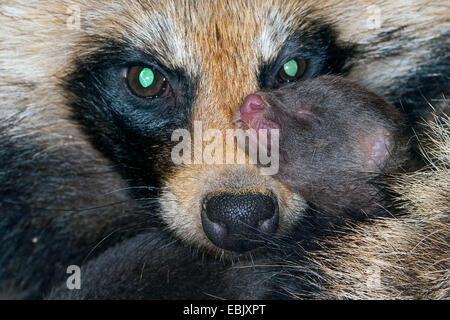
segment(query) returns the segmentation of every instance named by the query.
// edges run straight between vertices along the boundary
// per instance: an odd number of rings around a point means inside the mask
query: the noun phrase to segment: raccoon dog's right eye
[[[158,71],[152,67],[144,66],[133,66],[128,69],[126,77],[127,86],[133,94],[142,98],[156,98],[164,96],[168,94],[170,88],[166,78]]]

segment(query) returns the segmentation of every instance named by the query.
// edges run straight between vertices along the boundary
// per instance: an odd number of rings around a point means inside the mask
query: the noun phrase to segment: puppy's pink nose
[[[268,134],[270,137],[270,129],[279,129],[279,125],[271,120],[273,111],[264,101],[260,95],[256,94],[251,94],[245,98],[243,103],[240,109],[240,117],[242,122],[249,128],[256,130],[257,132],[262,129],[268,129]]]
[[[241,119],[242,121],[251,127],[253,120],[262,116],[267,106],[261,97],[261,96],[255,94],[251,94],[246,97],[240,109]]]

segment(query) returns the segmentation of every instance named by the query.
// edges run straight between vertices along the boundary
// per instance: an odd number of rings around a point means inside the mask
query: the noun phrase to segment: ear
[[[389,131],[384,128],[379,128],[363,138],[362,147],[365,162],[364,165],[365,168],[371,171],[377,171],[383,168],[392,150],[393,145],[392,136]]]

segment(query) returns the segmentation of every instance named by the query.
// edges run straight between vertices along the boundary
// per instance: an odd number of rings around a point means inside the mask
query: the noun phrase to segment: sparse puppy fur
[[[448,161],[449,28],[448,9],[444,1],[237,0],[233,1],[145,0],[106,1],[102,0],[3,0],[0,5],[0,296],[29,299],[52,298],[346,298],[442,298],[449,298]],[[199,156],[190,163],[175,164],[171,157],[174,130],[181,129],[196,137],[195,124],[201,122],[204,133],[209,129],[219,132],[235,128],[233,116],[258,91],[279,113],[267,117],[282,128],[282,154],[283,167],[278,176],[260,176],[257,165],[209,163]],[[309,100],[323,112],[317,115],[332,134],[309,119],[308,110],[293,117],[287,104],[278,105],[296,85],[312,90],[297,101],[306,108]],[[80,292],[67,293],[64,285],[69,265],[81,265],[86,282]],[[429,120],[431,104],[439,117],[425,126],[435,129],[429,136],[420,124],[423,118]],[[190,151],[207,150],[210,142],[204,135]],[[351,143],[338,142],[320,149],[322,143],[350,134]],[[365,112],[354,116],[370,123],[349,122],[360,101]],[[423,167],[416,171],[404,161],[412,155]],[[302,159],[292,157],[289,151],[302,145]],[[310,135],[307,139],[295,133],[300,124]],[[305,180],[292,179],[290,169]],[[339,106],[336,101],[349,101],[349,105]],[[332,214],[340,223],[329,223]],[[325,105],[336,111],[326,114]],[[256,239],[248,230],[258,230]],[[405,121],[405,133],[398,131]],[[354,87],[341,78],[355,82]]]
[[[340,215],[350,213],[359,216],[386,213],[387,202],[383,193],[384,178],[390,175],[411,170],[412,155],[408,146],[411,133],[407,129],[405,120],[401,113],[381,98],[352,82],[335,76],[323,76],[310,81],[299,82],[274,90],[265,90],[248,97],[238,113],[238,126],[245,129],[251,128],[257,131],[263,129],[269,130],[276,129],[281,131],[279,144],[280,158],[280,168],[276,178],[298,193],[317,209],[323,211]]]

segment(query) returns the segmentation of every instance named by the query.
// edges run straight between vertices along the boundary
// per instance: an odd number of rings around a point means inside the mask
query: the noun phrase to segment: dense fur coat
[[[0,291],[8,297],[41,298],[66,279],[66,266],[86,264],[88,278],[93,280],[79,293],[56,292],[54,296],[108,297],[106,287],[115,287],[116,298],[196,298],[213,297],[240,298],[424,298],[441,299],[449,297],[449,167],[448,70],[448,11],[445,2],[411,1],[222,1],[212,2],[129,0],[122,2],[100,1],[33,1],[5,0],[0,6]],[[337,230],[328,231],[318,216],[311,213],[305,200],[272,176],[260,176],[253,165],[175,164],[170,160],[172,130],[180,127],[193,131],[193,121],[202,121],[204,128],[233,128],[233,115],[247,95],[262,88],[274,88],[278,69],[292,56],[307,59],[309,68],[303,81],[328,73],[340,74],[359,83],[403,111],[418,138],[411,136],[418,152],[424,150],[428,164],[422,170],[393,177],[388,187],[397,197],[401,216],[370,219],[361,222],[347,221]],[[212,192],[238,192],[251,188],[260,192],[270,190],[279,201],[280,229],[268,252],[239,258],[213,245],[204,234],[200,220],[201,200]],[[123,69],[137,63],[151,65],[165,75],[171,85],[171,95],[150,101],[137,99],[123,89],[120,76]],[[166,261],[175,278],[157,274],[144,283],[142,295],[132,296],[132,287],[122,291],[115,269],[106,268],[112,282],[102,283],[98,270],[114,261],[119,273],[128,268],[127,259],[133,262],[131,275],[138,284]],[[295,229],[298,216],[312,215],[311,226],[304,226],[303,242],[288,245],[278,241]],[[201,267],[209,271],[197,290],[186,289],[187,273],[195,274]],[[430,104],[436,108],[438,116],[425,130],[417,123],[430,111]],[[209,283],[217,283],[216,272],[222,285],[209,292]],[[163,254],[165,249],[176,257],[175,262]],[[121,248],[135,254],[120,257]],[[163,279],[175,286],[163,285]]]

